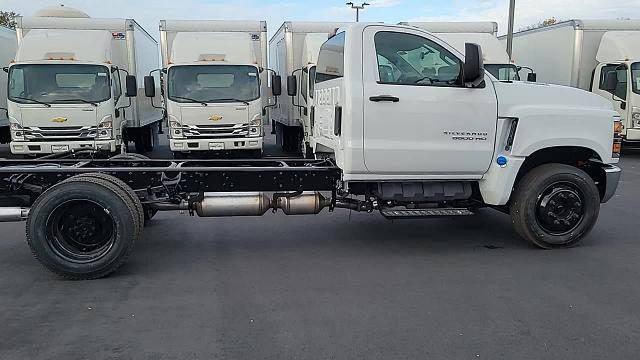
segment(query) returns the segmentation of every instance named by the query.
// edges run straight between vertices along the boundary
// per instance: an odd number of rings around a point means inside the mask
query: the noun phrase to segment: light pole
[[[514,24],[515,4],[515,0],[510,0],[509,11],[508,27],[507,40],[507,51],[509,58],[510,62],[511,61],[513,60],[512,53],[513,42]]]
[[[356,22],[359,22],[359,11],[364,9],[365,5],[366,6],[371,4],[364,2],[360,5],[356,5],[352,2],[347,2],[346,5],[350,5],[352,9],[355,9],[356,11]]]

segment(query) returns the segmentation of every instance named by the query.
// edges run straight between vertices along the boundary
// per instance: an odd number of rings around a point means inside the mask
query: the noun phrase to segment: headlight
[[[253,117],[255,118],[251,120],[250,125],[253,126],[258,126],[262,125],[262,119],[259,117]]]
[[[111,115],[107,115],[109,116],[105,116],[102,120],[98,125],[98,129],[112,129],[113,127],[113,119]]]
[[[17,123],[13,123],[13,121],[10,125],[10,129],[14,131],[21,130],[24,128],[19,124]]]
[[[178,129],[181,128],[181,124],[177,121],[169,121],[169,127],[174,129]]]

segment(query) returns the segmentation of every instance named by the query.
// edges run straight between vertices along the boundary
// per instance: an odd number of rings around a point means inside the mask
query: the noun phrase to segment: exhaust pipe
[[[193,203],[193,210],[201,217],[244,216],[259,216],[263,215],[270,209],[282,209],[285,214],[290,215],[315,214],[319,213],[323,208],[330,205],[330,201],[317,192],[304,192],[300,194],[293,194],[290,196],[284,196],[280,195],[273,200],[263,192],[240,192],[236,193],[204,193],[203,200]]]
[[[29,208],[13,207],[0,207],[0,222],[18,222],[26,220],[28,217],[30,209]]]

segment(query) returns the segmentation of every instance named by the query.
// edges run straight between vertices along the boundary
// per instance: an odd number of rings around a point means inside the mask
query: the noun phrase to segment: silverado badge
[[[67,121],[68,119],[64,117],[56,117],[51,120],[51,121],[57,123],[63,123]]]
[[[212,121],[219,121],[223,119],[223,116],[219,115],[213,115],[209,117],[209,120]]]

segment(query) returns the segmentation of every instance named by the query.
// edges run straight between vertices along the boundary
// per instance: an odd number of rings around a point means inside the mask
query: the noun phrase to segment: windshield
[[[640,63],[635,62],[631,66],[631,70],[632,84],[633,92],[637,94],[640,94]]]
[[[485,64],[484,66],[486,70],[499,80],[502,81],[519,81],[520,79],[516,66],[512,64]]]
[[[95,65],[53,64],[19,64],[11,67],[9,75],[8,96],[9,100],[20,103],[43,103],[47,104],[58,103],[97,103],[105,101],[111,98],[109,69],[105,66]]]
[[[204,102],[229,101],[233,100],[240,101],[251,101],[259,98],[259,75],[256,67],[247,65],[189,65],[171,67],[168,74],[168,96],[170,100],[178,102]]]

